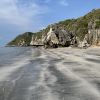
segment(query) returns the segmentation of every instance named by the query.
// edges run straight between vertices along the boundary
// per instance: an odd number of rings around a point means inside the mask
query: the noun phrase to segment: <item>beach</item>
[[[72,47],[67,48],[47,49],[42,48],[24,47],[15,48],[13,47],[10,48],[6,47],[7,48],[0,49],[0,100],[100,100],[100,47],[91,47],[86,49],[70,48]],[[3,50],[6,49],[5,51]]]

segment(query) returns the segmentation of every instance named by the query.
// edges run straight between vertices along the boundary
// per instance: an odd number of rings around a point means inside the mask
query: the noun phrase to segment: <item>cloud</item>
[[[60,0],[59,3],[60,5],[64,6],[68,6],[69,5],[67,1],[65,0]]]
[[[20,27],[24,27],[26,28],[32,26],[32,24],[37,23],[41,20],[41,18],[42,14],[46,13],[47,9],[45,6],[40,6],[34,2],[34,0],[32,1],[30,0],[26,2],[24,2],[24,0],[23,1],[23,2],[20,0],[0,0],[0,22],[6,23],[12,25],[14,25]]]

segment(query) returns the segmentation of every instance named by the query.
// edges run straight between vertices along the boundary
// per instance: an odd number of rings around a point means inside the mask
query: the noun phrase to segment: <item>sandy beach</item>
[[[12,57],[7,59],[7,56],[4,60],[3,58],[4,63],[2,64],[0,61],[0,100],[100,100],[100,47],[92,47],[87,49],[67,48],[50,49],[36,48],[28,48],[20,50],[17,48],[19,50],[16,54],[14,53]]]

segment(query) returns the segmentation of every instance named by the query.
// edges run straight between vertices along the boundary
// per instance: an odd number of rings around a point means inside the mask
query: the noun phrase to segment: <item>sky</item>
[[[36,32],[44,28],[50,24],[61,21],[65,19],[73,18],[77,18],[84,15],[89,12],[93,9],[95,9],[100,8],[100,0],[0,0],[0,46],[3,46],[16,37],[16,36],[25,32]]]

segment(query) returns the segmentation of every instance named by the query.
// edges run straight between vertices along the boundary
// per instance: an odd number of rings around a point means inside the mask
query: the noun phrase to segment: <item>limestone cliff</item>
[[[7,44],[9,45],[22,46],[39,45],[47,45],[51,47],[66,46],[84,47],[87,46],[87,47],[92,45],[96,45],[99,46],[100,44],[100,9],[95,9],[93,10],[84,16],[76,19],[70,19],[63,21],[59,21],[61,22],[52,25],[53,26],[52,29],[50,29],[51,25],[48,26],[48,27],[40,31],[35,33],[31,32],[27,32],[21,35],[20,35],[14,39],[14,40]]]
[[[71,43],[75,44],[73,40],[77,39],[75,38],[75,34],[74,34],[71,32],[69,32],[63,28],[62,27],[52,26],[47,34],[44,35],[46,36],[43,36],[42,40],[44,45],[47,47],[56,47],[63,46],[67,47],[71,45],[73,44]]]
[[[88,25],[88,29],[87,40],[90,45],[95,45],[100,46],[100,26],[97,27],[97,22],[99,22],[100,24],[100,19],[93,21],[91,21]]]

